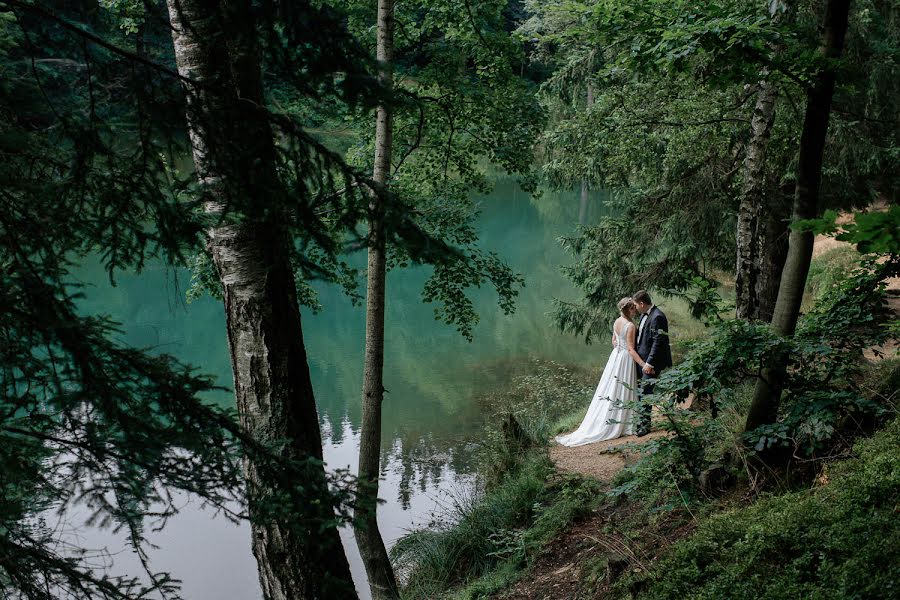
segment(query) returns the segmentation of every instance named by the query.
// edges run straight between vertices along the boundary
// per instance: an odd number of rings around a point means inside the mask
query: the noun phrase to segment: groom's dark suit
[[[649,312],[641,317],[636,345],[637,352],[642,359],[654,368],[655,375],[646,375],[638,368],[639,375],[642,379],[642,395],[645,396],[653,393],[654,381],[664,369],[672,366],[672,360],[668,334],[668,322],[664,313],[657,306],[652,306]],[[638,427],[638,433],[645,433],[649,431],[651,416],[651,405],[642,402],[641,415]]]

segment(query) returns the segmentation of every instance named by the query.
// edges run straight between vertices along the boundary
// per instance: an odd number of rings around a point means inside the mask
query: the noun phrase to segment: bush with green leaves
[[[896,337],[895,329],[896,321],[885,309],[886,280],[900,273],[900,258],[892,257],[880,264],[871,258],[864,259],[859,268],[847,276],[841,284],[825,291],[813,311],[802,319],[788,349],[790,372],[778,423],[759,428],[749,436],[755,436],[757,450],[776,445],[788,447],[805,456],[821,455],[844,430],[852,429],[852,422],[865,415],[881,416],[885,408],[858,387],[864,364],[861,359],[862,350]]]
[[[862,424],[884,417],[892,408],[887,395],[866,386],[863,350],[896,337],[896,323],[885,311],[885,280],[897,274],[900,263],[895,257],[882,262],[867,258],[837,286],[823,290],[814,310],[803,317],[794,336],[787,338],[774,335],[767,326],[739,320],[722,321],[712,328],[708,337],[695,343],[681,364],[662,373],[654,394],[643,399],[658,408],[661,426],[671,434],[648,443],[642,460],[619,476],[614,493],[639,497],[658,507],[671,506],[674,501],[687,503],[696,496],[702,474],[715,464],[725,467],[721,458],[729,453],[781,451],[800,459],[819,458],[844,451],[863,429]],[[777,422],[743,434],[743,444],[734,444],[747,403],[745,388],[773,355],[787,361],[788,375]],[[679,410],[679,404],[691,398],[694,406],[711,408],[710,413]]]
[[[619,587],[623,594],[630,588],[638,598],[743,599],[821,598],[826,599],[863,598],[893,598],[900,594],[900,522],[896,515],[900,490],[900,419],[894,418],[886,428],[871,438],[858,441],[854,448],[855,458],[829,466],[820,479],[826,485],[759,500],[750,507],[723,512],[703,522],[692,536],[674,545],[650,572],[621,581]]]

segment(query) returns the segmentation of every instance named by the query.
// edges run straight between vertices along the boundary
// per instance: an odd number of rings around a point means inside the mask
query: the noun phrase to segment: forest
[[[0,0],[0,590],[9,599],[311,600],[316,599],[888,599],[900,596],[900,4],[884,0]]]

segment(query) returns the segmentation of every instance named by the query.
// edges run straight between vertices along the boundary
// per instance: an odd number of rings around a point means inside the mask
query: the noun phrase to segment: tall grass
[[[821,297],[824,292],[837,286],[859,263],[861,256],[852,246],[842,245],[830,249],[813,258],[810,266],[810,270],[807,279],[801,311],[806,312],[813,308],[817,299]]]
[[[536,361],[528,374],[518,377],[511,386],[494,395],[488,400],[495,412],[486,424],[478,459],[480,484],[471,495],[455,497],[443,517],[399,540],[392,550],[392,559],[404,583],[403,597],[413,599],[439,596],[455,588],[461,597],[475,597],[507,586],[541,547],[579,515],[590,502],[600,496],[594,484],[576,477],[556,478],[547,450],[549,438],[561,416],[585,409],[593,390],[593,374],[557,363]]]
[[[530,453],[516,472],[491,489],[455,499],[445,520],[432,523],[428,527],[405,536],[392,549],[392,557],[400,573],[407,577],[403,597],[414,599],[434,596],[486,573],[503,561],[510,552],[510,544],[516,544],[515,532],[523,529],[533,519],[535,507],[545,490],[545,482],[553,466],[545,455]]]

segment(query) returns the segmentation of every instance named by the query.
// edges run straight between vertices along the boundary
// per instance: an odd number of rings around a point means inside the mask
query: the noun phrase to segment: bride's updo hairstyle
[[[626,314],[626,310],[632,310],[636,309],[636,305],[634,300],[630,297],[625,297],[620,300],[617,304],[617,308],[622,316],[628,318]]]

